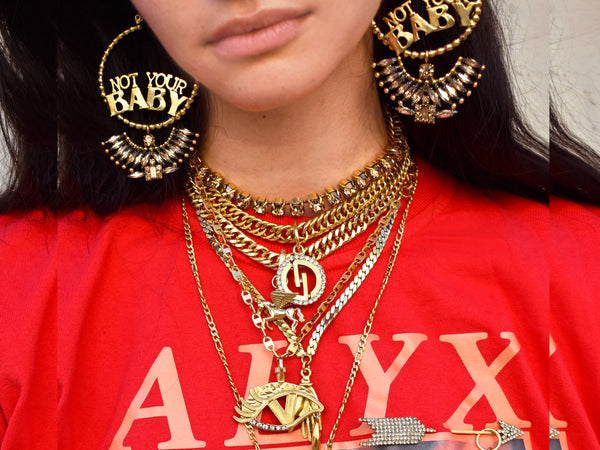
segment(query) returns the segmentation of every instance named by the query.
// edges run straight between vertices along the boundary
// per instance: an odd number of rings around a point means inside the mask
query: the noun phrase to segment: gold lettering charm
[[[314,303],[324,292],[326,280],[325,272],[317,260],[308,256],[298,253],[293,253],[289,255],[282,255],[275,279],[276,285],[278,290],[283,292],[296,294],[293,303],[297,305],[306,305]],[[311,289],[309,286],[309,275],[313,285]],[[293,283],[293,287],[289,285]]]
[[[106,92],[104,84],[104,71],[108,56],[118,42],[126,36],[141,29],[143,19],[139,16],[135,16],[136,24],[119,34],[109,45],[102,57],[99,68],[99,86],[101,95],[108,106],[111,117],[116,117],[128,126],[145,133],[142,140],[144,145],[136,145],[126,133],[114,135],[102,144],[110,158],[115,164],[128,172],[130,178],[143,178],[147,181],[161,179],[164,174],[175,172],[194,149],[198,135],[185,128],[173,128],[166,141],[158,146],[152,132],[168,126],[181,118],[191,106],[199,88],[198,83],[194,85],[188,96],[184,95],[184,90],[189,84],[181,78],[160,72],[145,72],[145,76],[135,72],[115,76],[109,79],[111,92]],[[151,124],[135,123],[122,115],[135,110],[165,111],[169,118],[161,122]]]
[[[390,28],[386,34],[377,29],[377,34],[380,40],[399,56],[406,52],[405,56],[424,58],[440,55],[455,48],[467,38],[480,20],[482,0],[424,0],[428,17],[428,21],[412,9],[412,0],[407,0],[383,17],[383,22]],[[461,27],[465,28],[463,32],[457,39],[453,39],[447,44],[437,49],[424,52],[422,57],[418,52],[409,52],[408,50],[411,45],[429,34],[453,28],[457,24]],[[456,16],[456,19],[450,12],[451,5]]]

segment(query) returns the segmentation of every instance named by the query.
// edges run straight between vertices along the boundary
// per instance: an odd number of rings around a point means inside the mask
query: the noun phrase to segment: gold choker
[[[283,216],[287,214],[298,218],[305,215],[308,207],[313,213],[318,214],[326,210],[327,206],[333,207],[350,199],[373,182],[388,173],[392,167],[391,162],[395,159],[394,154],[397,150],[392,148],[380,155],[361,170],[356,171],[351,177],[343,180],[335,187],[329,187],[322,193],[312,193],[304,198],[298,197],[286,200],[281,197],[270,200],[263,196],[254,197],[227,181],[218,173],[211,170],[198,158],[193,163],[196,183],[211,187],[223,197],[230,201],[239,209],[245,209],[252,208],[255,213],[260,215],[269,213],[275,216]]]
[[[389,174],[398,160],[398,154],[408,152],[408,146],[400,125],[391,115],[387,114],[386,120],[388,141],[388,149],[367,165],[361,170],[357,170],[348,178],[343,179],[338,185],[327,188],[323,193],[312,193],[303,198],[297,197],[287,200],[280,197],[273,199],[268,199],[264,196],[253,196],[225,180],[223,176],[212,170],[197,156],[191,162],[191,177],[197,185],[202,185],[212,190],[240,210],[245,210],[252,208],[255,214],[261,215],[269,213],[275,216],[282,216],[286,214],[296,217],[304,216],[308,207],[314,214],[321,214],[329,207],[335,207],[351,199],[376,181]]]

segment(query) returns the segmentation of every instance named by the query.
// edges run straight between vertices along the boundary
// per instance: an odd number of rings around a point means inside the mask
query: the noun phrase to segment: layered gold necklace
[[[191,173],[188,194],[209,242],[240,287],[242,301],[249,307],[253,324],[260,330],[265,347],[277,360],[276,382],[252,388],[247,399],[241,397],[232,377],[219,333],[201,286],[191,229],[184,200],[183,217],[188,254],[199,292],[203,309],[216,350],[225,370],[236,401],[236,421],[245,425],[254,447],[259,448],[255,429],[270,432],[292,431],[300,426],[303,436],[311,442],[313,450],[319,448],[322,434],[321,417],[323,407],[311,383],[311,363],[323,333],[358,289],[379,258],[390,235],[397,216],[401,217],[380,288],[362,333],[337,418],[329,436],[327,447],[331,447],[360,365],[375,313],[397,256],[409,207],[417,183],[417,167],[396,124],[390,127],[393,146],[376,160],[386,169],[362,188],[330,209],[298,225],[278,225],[253,216],[239,208],[223,191],[206,170]],[[317,301],[325,291],[325,273],[318,261],[376,222],[376,226],[361,250],[309,320],[297,331],[297,325],[305,320],[300,307]],[[234,260],[232,246],[263,265],[276,269],[274,280],[275,289],[268,300],[256,289]],[[285,381],[285,358],[296,357],[301,359],[300,384]],[[274,323],[289,344],[281,353],[277,351],[273,340],[267,332]],[[278,254],[257,243],[257,239],[292,245],[292,252]],[[266,423],[260,418],[266,407],[272,412],[279,423]],[[308,290],[307,271],[316,286]],[[330,250],[318,250],[324,241]],[[302,288],[301,292],[294,292],[293,287]]]

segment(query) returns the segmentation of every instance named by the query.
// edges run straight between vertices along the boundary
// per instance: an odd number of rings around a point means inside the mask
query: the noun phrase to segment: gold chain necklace
[[[354,218],[358,212],[379,197],[386,193],[388,188],[398,181],[398,167],[407,158],[409,148],[396,115],[388,114],[387,128],[390,148],[376,160],[384,169],[378,176],[373,178],[366,188],[350,198],[340,202],[330,209],[317,216],[294,225],[284,225],[276,224],[248,213],[234,203],[228,195],[219,188],[219,183],[214,183],[206,173],[201,162],[196,159],[191,162],[191,177],[196,186],[203,186],[209,196],[214,208],[222,217],[235,224],[237,228],[245,231],[257,238],[285,244],[294,243],[299,239],[304,242],[315,238],[337,227],[342,223]]]
[[[278,291],[295,295],[292,301],[297,305],[307,305],[316,302],[324,292],[326,284],[326,275],[318,260],[336,250],[359,234],[363,232],[381,216],[390,206],[402,185],[401,180],[406,174],[410,161],[410,153],[398,121],[392,115],[388,115],[388,133],[394,147],[384,154],[382,161],[386,161],[391,168],[386,175],[376,180],[349,200],[340,204],[318,216],[301,223],[292,225],[277,225],[250,215],[237,207],[215,187],[209,184],[205,186],[203,177],[192,168],[190,188],[190,198],[201,215],[206,213],[201,204],[210,202],[215,212],[212,219],[204,215],[205,220],[216,221],[220,226],[227,242],[252,259],[276,271],[275,281]],[[265,239],[294,245],[293,250],[290,254],[273,252],[254,239]],[[291,287],[288,275],[293,273],[295,287]],[[309,289],[307,279],[314,279],[314,286]],[[238,227],[244,228],[252,237],[247,236]],[[312,238],[317,239],[306,247],[307,241]],[[297,288],[301,288],[302,292],[297,292]]]
[[[255,241],[256,238],[287,244],[295,244],[295,251],[318,261],[339,248],[365,230],[378,219],[389,206],[403,185],[402,181],[411,163],[408,151],[400,156],[393,172],[374,183],[360,195],[354,197],[339,208],[329,210],[322,215],[296,226],[269,224],[234,207],[226,200],[208,187],[192,182],[190,186],[190,198],[197,210],[203,210],[198,206],[207,201],[213,205],[215,220],[221,227],[228,242],[251,259],[273,269],[277,269],[280,264],[280,253],[274,252]],[[254,238],[247,236],[241,229],[249,231]],[[306,247],[307,240],[316,239]],[[337,232],[330,233],[333,229]]]
[[[269,212],[275,216],[283,216],[288,210],[291,216],[299,217],[304,215],[307,204],[314,213],[319,214],[325,211],[325,200],[330,206],[334,207],[343,203],[351,198],[371,183],[387,173],[391,168],[389,162],[393,161],[395,149],[400,148],[405,151],[408,147],[401,128],[400,122],[394,119],[393,114],[386,111],[386,132],[390,148],[367,165],[361,170],[356,171],[352,176],[341,181],[337,187],[328,187],[323,194],[313,193],[303,198],[297,197],[287,201],[281,198],[273,200],[267,200],[265,196],[254,197],[227,181],[218,173],[212,170],[197,156],[190,162],[196,183],[213,188],[221,196],[229,201],[231,206],[238,208],[242,210],[252,207],[255,213],[261,215]]]
[[[336,314],[325,319],[320,322],[318,334],[314,333],[307,349],[315,349],[321,335],[324,330],[362,282],[378,258],[391,230],[391,226],[397,213],[397,208],[393,208],[380,221],[376,229],[368,238],[363,248],[356,256],[348,268],[315,313],[303,328],[300,337],[296,333],[296,327],[299,321],[305,320],[299,308],[291,306],[290,300],[287,294],[276,290],[270,294],[273,302],[268,302],[249,280],[235,262],[230,248],[219,225],[205,220],[201,214],[197,213],[204,232],[213,249],[230,271],[234,279],[240,285],[243,302],[250,308],[254,325],[262,331],[264,346],[278,358],[293,356],[303,357],[313,355],[314,351],[306,352],[300,343],[335,299],[342,287],[348,283],[360,264],[364,264],[352,282],[353,286],[349,295],[346,289],[335,304],[342,304],[335,309]],[[277,354],[272,340],[267,334],[266,330],[273,321],[290,343],[284,355]],[[206,209],[210,212],[210,204],[205,204]],[[293,322],[289,326],[286,320]],[[367,260],[367,254],[371,251]]]
[[[219,333],[202,289],[200,280],[187,211],[183,200],[182,211],[188,255],[201,300],[203,309],[216,350],[225,370],[237,404],[236,411],[241,416],[236,419],[244,424],[255,449],[260,449],[254,430],[256,424],[265,425],[256,420],[262,408],[257,410],[257,404],[268,405],[280,420],[281,425],[268,425],[268,431],[290,431],[300,424],[304,436],[312,442],[312,448],[316,450],[320,447],[321,427],[320,414],[323,409],[310,382],[310,362],[312,354],[303,359],[302,382],[298,385],[285,382],[284,375],[283,360],[278,358],[277,382],[251,389],[251,398],[247,400],[242,399],[232,377]],[[409,208],[416,185],[416,179],[412,186],[397,232],[379,292],[363,330],[338,414],[327,443],[327,448],[331,449],[339,424],[357,374],[374,318],[375,313],[388,281],[398,253]],[[294,399],[295,404],[294,413],[290,418],[289,411],[283,411],[277,400],[281,396],[287,400]]]
[[[355,172],[352,176],[341,181],[337,187],[328,187],[323,194],[312,193],[304,198],[296,197],[288,201],[281,198],[270,200],[263,196],[253,197],[245,191],[240,191],[235,185],[225,180],[219,173],[212,171],[197,155],[193,161],[193,165],[196,182],[210,187],[227,200],[231,205],[243,210],[251,207],[256,214],[263,215],[267,213],[280,217],[285,215],[287,210],[291,216],[298,217],[305,215],[305,205],[308,205],[313,213],[320,214],[326,210],[326,202],[330,207],[334,207],[350,199],[374,181],[386,174],[390,169],[389,162],[393,148],[380,155],[373,161],[366,165],[364,169]]]
[[[296,325],[299,319],[295,318],[293,309],[287,308],[283,305],[284,298],[279,298],[277,302],[271,303],[266,301],[258,291],[254,289],[250,282],[242,280],[241,286],[247,293],[243,301],[251,307],[254,320],[259,323],[266,320],[274,321],[286,337],[294,335]],[[341,277],[310,319],[303,326],[297,340],[302,341],[308,334],[332,303],[340,292],[342,287],[348,283],[352,275],[365,260],[369,251],[377,242],[388,222],[393,219],[392,213],[393,209],[382,215],[376,228],[367,239],[363,247],[345,272]],[[222,228],[215,218],[215,212],[210,201],[201,195],[204,201],[193,201],[198,216],[202,223],[208,222],[215,231],[210,233],[204,225],[203,227],[211,245],[232,273],[242,273],[233,263],[227,237]],[[417,176],[416,166],[408,157],[407,164],[402,168],[401,187],[397,197],[390,196],[398,202],[410,196],[416,184]],[[189,190],[190,198],[196,199],[196,192],[204,187],[190,185]],[[285,322],[279,320],[282,316],[293,321],[291,329]],[[265,313],[269,315],[259,320],[260,313]],[[254,304],[250,301],[253,296],[259,300]],[[304,319],[299,309],[297,312],[298,318]],[[234,279],[238,280],[239,276],[234,275]]]

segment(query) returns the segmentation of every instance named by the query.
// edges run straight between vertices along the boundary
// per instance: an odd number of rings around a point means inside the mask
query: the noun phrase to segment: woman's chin
[[[217,93],[213,96],[217,103],[223,102],[243,111],[252,112],[262,112],[275,110],[292,105],[305,99],[318,89],[318,84],[307,86],[301,88],[297,85],[291,85],[283,86],[278,89],[274,89],[272,84],[266,83],[263,89],[255,84],[252,89],[235,91],[231,90],[220,95]]]

